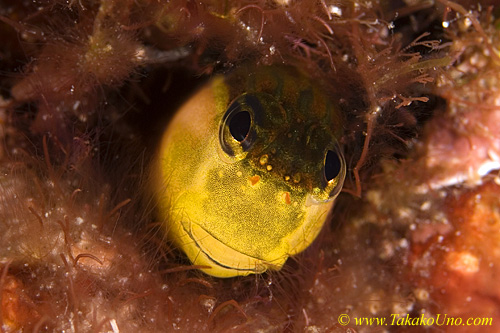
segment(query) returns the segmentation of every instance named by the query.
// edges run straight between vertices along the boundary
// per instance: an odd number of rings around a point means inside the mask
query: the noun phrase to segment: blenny
[[[205,273],[218,277],[230,277],[262,273],[268,269],[279,270],[289,257],[306,249],[318,235],[343,184],[346,172],[345,161],[338,142],[342,134],[343,119],[338,108],[318,85],[296,68],[283,66],[258,67],[246,66],[226,75],[217,75],[182,106],[165,131],[154,168],[154,189],[158,202],[158,210],[168,236],[189,258],[193,264],[208,267],[202,269]]]

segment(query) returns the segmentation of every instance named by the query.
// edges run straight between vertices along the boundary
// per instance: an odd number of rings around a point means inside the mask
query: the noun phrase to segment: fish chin
[[[281,258],[276,262],[270,263],[260,259],[242,253],[230,247],[218,240],[197,223],[182,221],[182,230],[189,238],[189,242],[184,242],[181,246],[194,265],[205,266],[200,269],[207,274],[217,277],[226,277],[245,276],[251,274],[259,274],[264,272],[269,268],[278,269],[283,265],[287,258]]]

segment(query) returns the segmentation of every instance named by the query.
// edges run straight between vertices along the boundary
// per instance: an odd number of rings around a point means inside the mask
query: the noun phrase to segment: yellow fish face
[[[321,90],[306,77],[293,68],[274,66],[240,69],[227,76],[217,76],[196,94],[182,107],[169,125],[164,135],[154,173],[158,176],[153,185],[158,198],[158,207],[168,235],[187,255],[193,264],[208,266],[203,272],[218,277],[231,277],[263,272],[269,269],[279,270],[290,255],[303,251],[318,235],[341,188],[345,177],[345,162],[337,141],[342,133],[342,119],[338,110]]]

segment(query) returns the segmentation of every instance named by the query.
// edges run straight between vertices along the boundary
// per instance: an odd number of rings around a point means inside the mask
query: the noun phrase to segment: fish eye
[[[229,120],[229,130],[233,138],[239,142],[242,142],[248,135],[250,130],[251,122],[251,116],[249,112],[245,111],[241,111],[233,115]]]
[[[340,192],[344,182],[346,170],[346,165],[345,160],[339,146],[336,144],[325,151],[322,173],[322,177],[323,191],[318,188],[318,192],[313,197],[318,201],[329,201],[336,197]]]
[[[327,183],[334,179],[340,174],[342,167],[342,162],[337,152],[330,150],[328,150],[326,155],[324,169],[324,175],[326,179]]]
[[[256,108],[261,107],[260,102],[257,97],[247,94],[243,94],[232,102],[229,106],[221,121],[219,131],[219,141],[222,149],[228,156],[232,160],[240,160],[244,158],[254,143],[256,135],[254,126],[256,113]]]

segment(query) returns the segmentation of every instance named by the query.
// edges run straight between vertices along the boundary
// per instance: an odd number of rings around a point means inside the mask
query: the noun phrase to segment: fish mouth
[[[193,264],[197,265],[210,266],[205,272],[208,274],[219,277],[244,276],[251,274],[259,274],[265,272],[268,268],[273,265],[262,260],[240,252],[225,244],[212,235],[197,223],[181,221],[182,227],[184,231],[189,237],[199,251],[189,251],[188,255]]]

